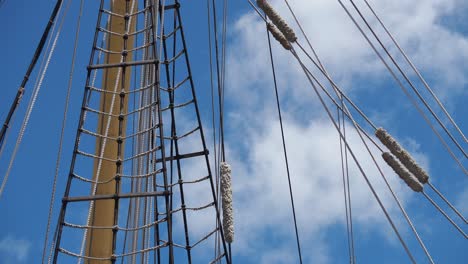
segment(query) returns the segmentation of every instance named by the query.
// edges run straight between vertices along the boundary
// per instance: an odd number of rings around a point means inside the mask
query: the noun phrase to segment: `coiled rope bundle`
[[[375,134],[378,139],[390,150],[392,154],[396,156],[405,167],[418,179],[420,183],[424,184],[428,182],[429,176],[425,170],[419,166],[409,153],[399,145],[399,144],[387,131],[382,128],[376,130]]]
[[[284,35],[276,26],[269,22],[267,23],[267,27],[270,32],[277,41],[287,50],[291,50],[292,48],[292,47]]]
[[[266,0],[256,0],[257,4],[265,13],[271,20],[275,26],[279,29],[288,41],[292,42],[296,42],[297,38],[293,30],[286,22]]]
[[[423,185],[406,169],[398,162],[392,154],[388,152],[384,152],[382,155],[383,158],[386,162],[412,190],[416,192],[421,192],[423,189]]]

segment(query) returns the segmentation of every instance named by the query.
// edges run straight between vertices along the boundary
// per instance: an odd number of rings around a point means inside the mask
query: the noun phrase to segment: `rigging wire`
[[[25,116],[21,127],[20,132],[13,150],[7,170],[3,179],[2,184],[0,188],[0,198],[1,198],[10,174],[18,150],[29,122],[30,117],[34,108],[39,93],[42,87],[42,84],[49,66],[52,56],[54,53],[66,16],[70,6],[71,0],[69,0],[61,20],[60,24],[48,55],[46,60],[44,66],[42,73],[38,77],[38,82],[36,86],[33,91],[33,95],[32,96]]]
[[[345,201],[346,217],[348,237],[348,243],[350,258],[350,263],[355,263],[354,237],[353,232],[352,213],[351,196],[350,192],[348,158],[347,150],[345,147],[343,152],[343,146],[341,137],[339,137],[340,143],[340,153],[342,170],[343,180],[344,197]],[[290,4],[288,0],[284,0],[293,18],[298,26],[308,45],[321,68],[325,75],[328,77],[329,75],[319,57],[316,51],[313,47],[309,39]],[[339,93],[335,87],[334,88],[335,92],[339,98],[341,104],[341,108],[337,106],[338,114],[338,122],[340,125],[340,130],[343,126],[343,134],[346,139],[345,115],[345,111],[339,111],[345,108],[344,102],[343,95]],[[342,124],[340,124],[340,113],[342,116]],[[333,87],[333,83],[329,77],[330,83]],[[344,151],[344,157],[342,156]]]
[[[374,30],[370,25],[367,19],[363,15],[359,8],[355,4],[353,0],[349,0],[359,15],[371,32],[380,45],[401,74],[417,96],[423,103],[424,105],[449,137],[466,158],[468,158],[468,155],[458,142],[453,136],[447,128],[442,122],[438,116],[422,96],[421,94],[411,81],[408,76],[404,72],[395,59],[388,50],[377,35]],[[342,0],[337,0],[340,1]]]
[[[432,199],[423,191],[422,193],[427,200],[444,216],[457,230],[465,239],[468,239],[468,237],[466,233],[447,215],[435,202],[433,199]]]
[[[352,156],[365,179],[371,190],[392,227],[412,262],[415,263],[415,261],[405,242],[404,242],[397,229],[380,200],[373,187],[368,180],[366,176],[355,157],[352,151],[349,147],[345,138],[332,116],[314,84],[310,78],[311,77],[307,74],[311,74],[302,62],[295,51],[291,49],[291,52],[296,58],[301,65],[309,81],[312,85],[320,100],[322,104],[325,108],[331,120],[337,129],[346,146],[349,150]],[[394,197],[399,205],[401,210],[403,211],[406,218],[415,233],[417,237],[419,242],[422,243],[417,233],[403,208],[401,206],[398,200],[394,194]],[[337,107],[339,106],[332,98],[326,90],[322,86],[322,88],[332,101],[334,101]],[[422,246],[431,261],[433,261],[429,254],[425,248],[424,244]],[[356,129],[361,128],[354,122]],[[312,74],[311,76],[320,84],[316,78]],[[355,121],[347,113],[346,115],[352,120]],[[380,149],[378,145],[373,141],[374,144]],[[393,194],[393,192],[389,185],[388,186]],[[382,175],[387,183],[388,184],[386,180],[384,175]],[[301,48],[305,53],[305,51],[301,46]],[[316,66],[321,69],[317,64]],[[328,78],[330,76],[326,75]],[[362,137],[360,138],[364,141]],[[369,153],[371,151],[368,149]],[[332,83],[333,84],[332,80],[330,80]],[[363,131],[366,135],[367,134]],[[307,54],[310,57],[311,56]]]
[[[400,204],[396,196],[394,194],[394,197],[397,202],[400,206],[400,208],[405,216],[405,217],[412,228],[418,240],[425,252],[431,262],[433,262],[431,257],[430,257],[429,253],[425,247],[410,220],[406,213]],[[323,72],[321,67],[317,65],[317,64],[310,56],[302,47],[299,43],[297,43],[298,45],[307,55],[314,63],[317,68]],[[343,113],[352,120],[355,125],[356,129],[358,128],[362,130],[355,122],[353,118],[347,113],[342,109]],[[328,92],[321,86],[322,89],[327,95],[336,105],[339,109],[340,108],[338,104],[333,100]],[[311,74],[309,70],[304,66],[303,68],[306,73]],[[333,82],[326,73],[323,74],[329,79],[333,86],[334,84]],[[311,75],[318,83],[320,86],[320,82],[312,75]],[[382,152],[382,149],[373,141],[373,142]],[[391,189],[389,190],[393,193],[392,189],[391,188],[387,183],[387,186]],[[382,175],[385,181],[388,182],[387,181],[384,175]],[[299,58],[296,53],[296,58],[299,59]],[[367,135],[367,134],[364,130],[363,132]],[[293,56],[294,54],[296,52],[293,52]],[[309,81],[310,79],[308,75]],[[375,158],[374,161],[376,163]],[[370,138],[369,136],[366,137]],[[335,91],[337,87],[333,87],[336,88]],[[367,143],[366,146],[367,148]]]
[[[212,127],[213,146],[214,156],[215,172],[216,192],[216,196],[218,200],[218,207],[220,206],[219,204],[220,196],[219,185],[220,180],[218,167],[219,168],[218,156],[216,140],[216,127],[215,102],[214,79],[213,74],[212,44],[211,29],[212,31],[211,20],[211,13],[210,0],[207,0],[207,17],[208,39],[209,63],[210,81],[211,103],[211,107],[212,121],[211,119]],[[216,257],[219,251],[220,244],[220,240],[219,236],[215,236],[215,242],[214,257]],[[217,221],[217,217],[215,217],[216,228],[219,228],[219,222]]]
[[[305,73],[307,78],[312,86],[322,105],[332,123],[342,139],[345,145],[352,157],[359,170],[363,176],[374,197],[385,215],[393,230],[406,252],[412,263],[416,263],[414,258],[408,247],[401,236],[398,230],[382,202],[376,191],[370,182],[368,177],[358,160],[342,133],[338,128],[338,126],[326,104],[319,92],[316,86],[309,75],[305,66],[300,58],[297,54],[293,48],[291,52],[298,62]],[[312,78],[316,78],[312,76]]]
[[[216,70],[217,74],[218,94],[218,105],[220,113],[219,116],[220,135],[221,147],[221,151],[220,153],[221,157],[221,161],[223,162],[225,161],[225,157],[224,134],[224,126],[222,110],[223,109],[222,105],[222,101],[221,99],[223,95],[222,89],[221,72],[220,66],[218,38],[217,19],[217,15],[215,0],[212,0],[212,7],[214,24],[213,25],[214,32],[215,50]]]
[[[0,131],[0,149],[2,149],[2,145],[5,143],[6,135],[11,125],[11,120],[15,113],[18,106],[19,105],[24,93],[26,85],[33,70],[41,54],[49,35],[51,29],[54,28],[55,30],[55,21],[58,14],[61,9],[62,4],[64,0],[57,0],[57,1],[50,17],[47,25],[39,42],[29,66],[27,70],[13,102],[8,113],[1,130]],[[7,0],[3,0],[0,4],[0,9],[3,3]]]
[[[340,154],[342,176],[343,190],[345,206],[346,227],[347,231],[348,248],[348,252],[350,259],[350,264],[355,263],[354,240],[352,229],[352,221],[351,202],[350,198],[349,177],[349,169],[348,164],[347,149],[343,147],[343,142],[340,136],[339,138]],[[344,115],[337,107],[337,119],[339,126],[340,131],[343,127],[343,134],[346,139],[345,124]],[[343,101],[341,101],[342,105],[343,107]],[[346,157],[343,157],[345,153]]]
[[[286,142],[284,132],[283,122],[280,103],[278,90],[276,73],[275,68],[272,48],[271,47],[271,40],[270,33],[268,30],[268,23],[266,23],[265,26],[267,34],[269,53],[273,79],[277,110],[278,110],[278,115],[280,127],[282,142],[283,152],[284,156],[287,175],[289,191],[290,198],[293,218],[297,248],[298,252],[299,262],[302,264],[303,262],[302,260],[301,247],[298,228],[296,216],[296,213],[294,199],[290,173],[288,157],[287,153]]]
[[[52,220],[53,209],[55,202],[56,188],[58,177],[61,161],[61,155],[63,148],[63,144],[66,124],[72,87],[73,76],[75,67],[75,63],[78,45],[79,35],[81,23],[81,19],[83,11],[84,0],[81,0],[79,10],[75,35],[75,39],[72,57],[67,90],[64,108],[64,112],[62,121],[61,130],[59,141],[59,145],[57,153],[55,172],[53,180],[51,195],[49,206],[49,210],[47,223],[44,241],[42,257],[41,263],[44,263],[48,244],[48,240],[50,229],[51,220]]]
[[[459,160],[445,141],[440,134],[435,128],[428,118],[424,113],[415,100],[409,93],[401,81],[396,75],[394,71],[393,71],[374,45],[367,36],[354,18],[349,11],[344,5],[341,0],[338,0],[341,5],[358,29],[367,41],[376,54],[383,63],[402,90],[410,100],[415,107],[425,120],[436,135],[449,153],[465,174],[468,175],[468,171]]]
[[[432,190],[450,207],[459,217],[465,224],[468,224],[467,220],[465,218],[445,197],[431,182],[429,182],[427,183]]]
[[[217,206],[219,209],[221,200],[219,199],[220,191],[220,163],[226,161],[224,131],[224,99],[225,77],[225,61],[226,41],[227,7],[227,0],[223,1],[223,6],[221,36],[221,60],[220,58],[218,34],[218,26],[217,28],[218,21],[217,17],[216,4],[214,0],[212,0],[211,8],[213,19],[213,29],[215,48],[215,54],[217,85],[217,97],[219,116],[218,125],[219,123],[218,131],[219,135],[218,140],[218,151],[215,144],[215,157],[216,191],[218,202]],[[212,62],[211,37],[211,28],[209,28],[210,68],[211,83],[213,83]],[[228,243],[228,252],[229,260],[232,264],[231,243]],[[215,251],[220,251],[220,240],[216,238],[217,245]],[[208,13],[210,10],[210,6],[208,6]],[[207,19],[211,19],[209,14]],[[215,137],[213,141],[217,141]]]
[[[420,245],[424,251],[430,262],[433,263],[432,257],[430,255],[424,243],[420,237],[412,222],[406,212],[398,198],[391,187],[387,179],[382,170],[378,164],[375,158],[363,137],[361,133],[364,133],[366,136],[366,132],[362,130],[354,119],[349,111],[345,105],[344,109],[340,109],[343,111],[347,111],[347,115],[354,126],[356,130],[372,159],[384,181],[387,187],[391,193],[398,206],[412,230]],[[306,72],[314,79],[325,93],[327,93],[325,89],[322,84],[318,80],[318,79],[314,77],[310,71],[306,68]],[[385,152],[369,137],[368,137],[375,146],[382,152]]]
[[[414,227],[400,203],[397,198],[393,193],[384,175],[381,176],[383,176],[386,183],[393,195],[404,215],[409,224],[413,230],[414,233],[418,240],[418,241],[425,252],[427,257],[428,257],[430,262],[433,263],[432,257],[431,257],[424,244],[420,238]],[[432,184],[428,183],[434,190],[449,206],[466,224],[466,220],[456,209]],[[449,221],[453,225],[464,235],[464,234],[461,230],[448,216],[440,207],[435,204],[432,199],[426,197]],[[355,122],[352,118],[352,117],[349,112],[347,116],[352,120],[354,124]],[[378,146],[374,141],[374,143],[378,148]],[[302,51],[306,52],[303,48]],[[321,88],[326,92],[323,87]],[[311,75],[310,71],[306,70],[310,73]],[[362,130],[361,128],[361,132],[363,132]],[[299,42],[298,45],[300,46]],[[383,152],[380,148],[379,149]],[[358,133],[360,132],[359,130]]]
[[[223,126],[222,128],[223,132],[222,151],[223,149],[224,163],[226,159],[224,151],[224,140],[225,142],[224,133],[224,118],[225,96],[225,92],[226,70],[226,50],[227,26],[228,0],[224,0],[223,7],[223,18],[222,31],[221,46],[222,44],[221,61],[222,62],[221,69],[221,107],[220,114],[223,121]],[[228,242],[228,248],[229,260],[232,264],[232,242]],[[217,201],[220,201],[219,197]],[[220,169],[221,171],[221,166]]]
[[[449,120],[459,133],[467,144],[468,140],[464,134],[440,100],[434,92],[420,72],[394,37],[383,22],[369,2],[367,0],[363,0],[367,6],[387,34],[400,52],[413,70],[424,85],[425,87],[430,93],[445,114]]]

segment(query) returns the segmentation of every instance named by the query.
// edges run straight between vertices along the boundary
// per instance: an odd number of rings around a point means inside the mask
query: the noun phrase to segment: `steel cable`
[[[33,110],[43,83],[45,77],[53,54],[56,48],[59,37],[68,11],[70,6],[71,0],[69,1],[62,17],[60,24],[53,42],[49,53],[45,62],[44,67],[42,73],[38,77],[38,82],[34,90],[25,116],[14,148],[10,160],[8,167],[0,187],[0,198],[1,198],[12,169],[15,158],[27,127]]]
[[[374,9],[367,0],[363,0],[373,14],[379,23],[390,38],[400,52],[413,70],[437,103],[449,120],[459,133],[462,137],[467,144],[468,140],[464,134],[440,100],[434,92],[420,72],[394,37],[377,14]]]
[[[277,108],[281,134],[283,151],[284,156],[288,182],[289,192],[291,204],[294,225],[296,242],[297,246],[299,261],[302,264],[303,262],[302,258],[301,247],[298,228],[296,216],[296,212],[293,193],[289,164],[287,152],[286,143],[284,132],[283,122],[280,103],[278,90],[276,73],[274,63],[273,52],[271,46],[271,42],[270,33],[268,30],[268,23],[266,23],[266,29],[268,42],[270,62],[272,71],[274,88],[276,100],[276,104]]]
[[[49,210],[46,229],[41,263],[44,263],[45,258],[47,249],[50,227],[53,211],[54,204],[55,202],[56,188],[58,177],[61,161],[61,155],[63,148],[63,144],[66,124],[69,107],[72,85],[76,57],[78,45],[79,36],[81,23],[81,19],[83,12],[83,7],[85,1],[81,0],[79,10],[75,35],[75,39],[72,57],[67,90],[64,108],[64,112],[62,121],[61,130],[59,141],[59,145],[57,153],[55,172],[53,180],[51,195],[49,206]]]
[[[358,13],[361,18],[385,52],[395,66],[406,81],[410,86],[414,92],[435,119],[452,141],[467,159],[468,155],[458,142],[453,136],[447,128],[442,122],[438,116],[429,105],[418,90],[414,85],[409,78],[404,72],[393,56],[392,56],[388,50],[377,35],[374,30],[370,25],[366,18],[365,18],[360,10],[355,4],[353,0],[349,0],[352,4],[354,8]],[[340,1],[342,0],[337,0]]]

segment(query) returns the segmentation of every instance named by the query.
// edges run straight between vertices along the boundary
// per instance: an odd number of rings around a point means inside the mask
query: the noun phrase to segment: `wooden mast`
[[[128,62],[132,60],[132,52],[123,52],[133,48],[134,42],[134,36],[123,36],[127,32],[135,32],[135,17],[127,15],[135,12],[138,8],[137,0],[113,0],[111,4],[111,12],[115,14],[111,16],[107,29],[118,34],[107,34],[106,50],[116,51],[116,54],[106,54],[106,64],[117,64],[124,61]],[[111,180],[107,183],[96,185],[96,195],[118,193],[120,188],[120,181],[111,179],[122,170],[123,163],[107,161],[123,159],[124,154],[124,141],[106,139],[104,150],[102,150],[104,138],[96,138],[96,156],[102,155],[108,160],[94,160],[94,179],[101,182]],[[112,93],[103,93],[100,100],[100,112],[111,113],[116,116],[99,115],[97,133],[105,135],[107,130],[107,136],[111,138],[125,137],[126,127],[126,117],[119,119],[118,115],[128,112],[128,97]],[[112,256],[116,235],[112,229],[97,229],[91,228],[86,240],[86,256],[100,258],[108,258]],[[131,67],[114,67],[103,70],[102,89],[114,92],[126,92],[130,91]],[[115,199],[99,200],[94,202],[94,207],[91,213],[90,226],[113,227],[116,223],[116,208]],[[108,260],[88,260],[84,263],[112,263]]]

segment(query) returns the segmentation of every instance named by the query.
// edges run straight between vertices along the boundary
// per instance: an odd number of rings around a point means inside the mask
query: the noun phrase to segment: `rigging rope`
[[[279,98],[279,94],[277,84],[276,72],[274,62],[273,51],[272,51],[270,34],[267,32],[271,32],[270,27],[271,24],[267,22],[266,25],[270,60],[272,71],[274,88],[276,99],[276,105],[277,107],[280,126],[282,140],[283,152],[284,156],[288,182],[289,191],[291,204],[292,214],[294,223],[295,233],[297,248],[298,252],[299,262],[302,263],[302,258],[301,247],[298,228],[296,216],[296,213],[294,200],[291,179],[287,152],[283,125],[282,116]],[[278,31],[281,35],[283,34]],[[287,41],[285,42],[289,45]]]
[[[211,19],[211,15],[210,0],[207,0],[207,16],[208,38],[209,64],[210,80],[211,102],[211,110],[212,118],[211,122],[212,128],[213,146],[214,158],[215,175],[216,189],[216,195],[219,204],[220,197],[219,186],[220,180],[219,176],[218,163],[218,156],[216,140],[216,128],[217,128],[216,124],[215,103],[214,79],[212,51],[212,40],[211,33],[212,35]],[[214,256],[216,257],[218,253],[220,245],[220,240],[219,236],[215,236],[215,245]],[[216,227],[219,228],[218,223],[216,215],[215,218]]]
[[[70,6],[71,0],[69,0],[58,29],[45,63],[44,68],[42,72],[38,77],[38,82],[34,90],[24,119],[12,154],[10,160],[9,164],[0,188],[0,198],[2,195],[4,190],[13,166],[14,161],[18,150],[29,122],[30,117],[34,108],[39,93],[42,87],[42,84],[49,66],[52,56],[53,55],[64,23],[66,16],[68,10]]]
[[[5,143],[6,135],[11,125],[11,120],[23,96],[25,88],[31,74],[34,69],[37,62],[41,54],[49,35],[52,25],[55,30],[55,21],[58,14],[61,8],[63,0],[58,0],[56,3],[48,22],[48,23],[39,42],[32,59],[23,79],[12,105],[0,132],[0,149],[2,149],[2,145]],[[0,7],[2,6],[5,1],[0,2]]]
[[[46,229],[45,235],[42,255],[42,259],[41,263],[44,263],[48,244],[48,240],[50,229],[51,220],[52,220],[53,209],[55,202],[56,188],[59,172],[61,161],[61,155],[63,148],[63,144],[66,124],[69,107],[72,85],[77,49],[82,15],[84,0],[80,0],[80,5],[75,35],[75,39],[73,52],[71,61],[71,65],[66,96],[64,108],[64,112],[62,122],[58,148],[57,153],[55,172],[53,180],[52,187],[51,196],[49,206],[49,210]]]
[[[340,144],[340,152],[342,172],[343,186],[344,197],[348,239],[348,247],[351,264],[355,263],[356,260],[354,246],[354,237],[352,215],[352,207],[350,187],[348,157],[347,148],[343,148],[342,140],[339,136]],[[310,48],[320,67],[317,66],[329,80],[336,94],[340,100],[341,106],[337,105],[338,115],[338,122],[343,128],[343,135],[346,139],[346,133],[345,116],[349,116],[351,120],[352,116],[344,102],[343,96],[331,80],[327,71],[321,61],[316,51],[312,45],[300,22],[290,4],[288,0],[284,0],[284,1],[307,43]],[[362,130],[353,119],[353,126]],[[312,59],[298,43],[299,47],[303,50],[312,61]],[[362,131],[368,138],[370,136],[364,131]],[[342,117],[340,124],[340,113]],[[342,156],[344,151],[344,157]]]
[[[218,23],[216,7],[216,2],[212,0],[211,6],[207,0],[208,20],[208,35],[210,54],[209,56],[210,60],[210,73],[212,89],[213,89],[213,73],[211,37],[211,15],[213,18],[213,31],[214,37],[215,55],[217,86],[217,96],[219,114],[218,129],[219,136],[218,139],[218,150],[214,142],[215,159],[216,191],[216,195],[218,203],[217,205],[218,209],[221,205],[220,193],[220,184],[222,180],[220,177],[221,171],[221,163],[226,161],[224,127],[224,103],[226,59],[225,60],[226,50],[226,43],[227,11],[227,0],[223,1],[223,5],[221,39],[221,60],[220,58],[218,34],[218,29],[217,25]],[[215,130],[216,123],[214,121],[215,116],[214,111],[214,94],[212,90],[212,107],[213,129]],[[220,247],[221,239],[217,236],[215,239],[215,254],[220,251]],[[230,262],[232,263],[231,243],[228,242],[228,257]],[[216,131],[213,131],[213,139],[216,143]],[[210,14],[210,6],[212,10],[212,14]],[[218,222],[217,222],[217,226],[219,229]]]
[[[396,196],[391,188],[388,183],[380,168],[379,169],[386,183],[393,195],[404,215],[414,232],[417,238],[419,243],[420,243],[431,263],[434,263],[425,246],[416,231],[413,225],[407,215],[405,211],[402,207]],[[322,89],[327,95],[337,106],[342,112],[344,114],[353,121],[353,123],[358,131],[359,135],[361,130],[374,144],[378,148],[383,152],[383,150],[376,144],[374,140],[370,138],[368,134],[357,124],[355,122],[350,115],[350,113],[339,107],[339,106],[330,96],[326,90],[325,91],[323,87],[321,87]],[[300,45],[298,42],[298,45],[306,54],[314,63],[330,81],[332,85],[336,86],[329,78],[325,72],[324,74],[323,67],[319,60],[320,66],[318,66],[315,62]],[[449,204],[450,207],[460,216],[462,220],[466,221],[459,213],[456,209],[452,208],[451,204],[444,198],[446,197],[441,196],[442,199]],[[366,120],[369,123],[376,129],[377,129],[370,121],[367,117],[366,118],[358,108],[354,106]],[[311,74],[303,64],[301,63],[305,72],[309,74]],[[258,10],[254,10],[257,11],[262,19],[264,19],[262,15],[258,12]],[[443,215],[447,217],[447,215],[442,211],[441,211]],[[316,78],[312,76],[315,80],[316,81],[320,84]],[[348,99],[348,101],[352,104],[354,103]],[[298,55],[295,55],[296,59],[301,60],[296,56]],[[375,158],[373,158],[377,166],[378,166],[375,160]],[[440,209],[437,205],[436,208],[440,210]],[[255,8],[251,3],[251,6],[255,9]],[[293,49],[293,56],[294,54],[295,53]],[[365,142],[366,146],[367,148],[367,144]],[[300,23],[299,26],[301,28]],[[373,157],[372,152],[371,155]],[[442,194],[437,193],[440,195]],[[409,253],[408,250],[407,253]]]
[[[436,135],[454,160],[456,162],[466,175],[468,175],[468,172],[460,161],[439,133],[423,111],[412,96],[411,96],[406,88],[401,81],[387,63],[382,56],[375,46],[370,40],[368,36],[365,33],[361,26],[357,22],[355,18],[354,18],[346,7],[341,0],[337,0],[353,22],[357,28],[369,44],[379,58],[388,70],[392,76],[417,110],[425,120],[431,129]]]
[[[408,247],[404,241],[385,207],[382,202],[375,189],[372,185],[357,158],[347,142],[335,121],[328,107],[319,92],[315,84],[312,80],[308,72],[306,67],[296,52],[292,48],[291,52],[296,59],[299,63],[301,67],[304,71],[309,82],[312,86],[314,90],[326,112],[329,118],[345,144],[346,147],[351,155],[361,174],[364,178],[373,195],[386,217],[392,228],[406,252],[412,263],[416,263],[416,262]],[[316,82],[318,81],[312,76]]]
[[[387,34],[400,52],[421,81],[440,107],[445,114],[449,120],[459,133],[465,141],[468,144],[468,140],[462,131],[449,113],[444,106],[433,90],[426,81],[425,79],[409,57],[391,33],[377,14],[374,9],[367,0],[363,0],[367,6]]]
[[[374,139],[369,136],[367,132],[362,129],[356,122],[347,108],[345,104],[343,109],[332,99],[330,95],[320,82],[314,77],[310,71],[306,67],[305,71],[314,78],[314,80],[318,83],[320,87],[342,112],[351,120],[368,152],[384,181],[405,218],[411,228],[419,243],[431,263],[435,263],[434,262],[424,243],[420,237],[418,233],[413,224],[395,193],[391,187],[388,181],[363,137],[362,138],[361,132],[373,143],[375,147],[379,149],[382,153],[384,151],[374,140]],[[342,94],[342,92],[331,79],[326,72],[322,70],[319,66],[311,57],[299,43],[297,43],[301,49],[314,64],[327,78],[336,90]],[[358,111],[363,115],[366,120],[376,129],[374,125],[370,122],[362,112],[363,111]],[[352,101],[348,99],[348,101],[353,105]],[[355,105],[355,109],[360,110]]]
[[[427,200],[429,200],[432,205],[450,222],[465,239],[468,239],[468,235],[449,217],[433,200],[424,192],[422,192],[422,193]]]
[[[453,136],[437,115],[426,101],[418,90],[411,81],[407,75],[402,69],[377,35],[367,20],[359,9],[355,4],[353,0],[349,0],[352,4],[354,8],[362,19],[380,45],[401,74],[417,96],[442,128],[452,141],[463,154],[468,159],[468,155],[458,142]]]

